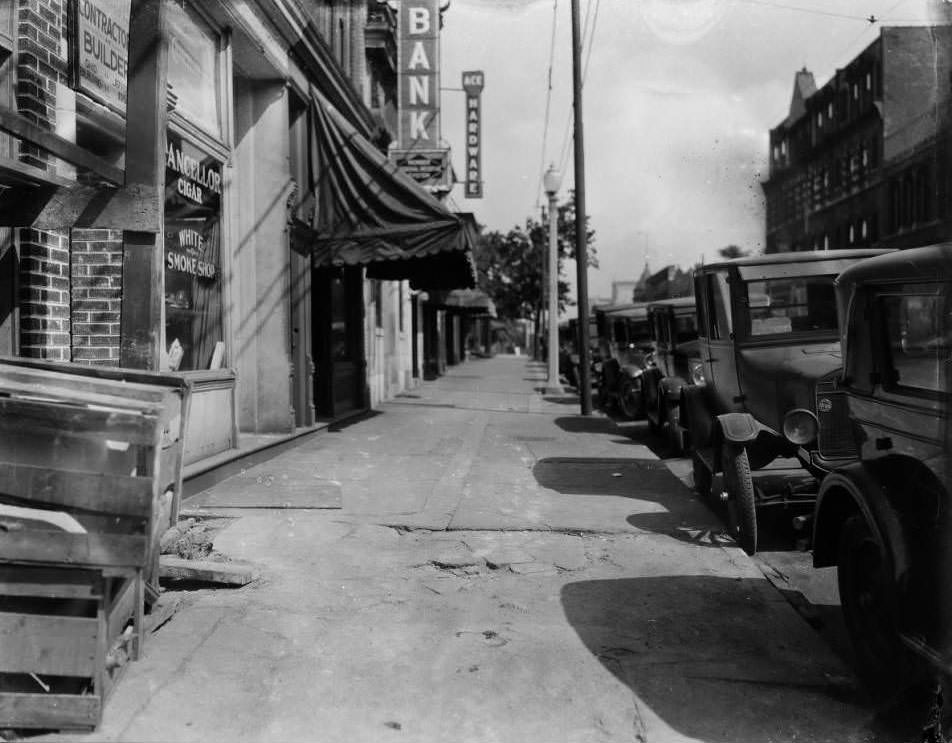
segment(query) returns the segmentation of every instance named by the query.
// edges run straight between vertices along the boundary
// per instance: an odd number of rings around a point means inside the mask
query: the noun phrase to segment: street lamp
[[[558,361],[558,253],[557,212],[556,196],[561,183],[561,174],[552,164],[545,173],[543,181],[544,189],[548,197],[549,237],[548,254],[548,323],[547,362],[548,370],[547,393],[560,395],[563,391],[559,380]]]

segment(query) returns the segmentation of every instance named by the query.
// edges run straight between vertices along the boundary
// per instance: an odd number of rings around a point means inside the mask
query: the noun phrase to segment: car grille
[[[817,391],[817,416],[819,424],[818,442],[820,455],[825,458],[840,458],[856,456],[856,448],[849,413],[848,399],[845,392],[833,389],[831,384],[821,384]]]

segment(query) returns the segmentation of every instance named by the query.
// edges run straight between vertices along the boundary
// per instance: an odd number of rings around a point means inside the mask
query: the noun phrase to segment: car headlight
[[[818,432],[818,422],[814,414],[808,410],[802,409],[795,409],[788,412],[784,417],[782,430],[785,437],[793,444],[801,446],[808,444],[815,440]]]
[[[602,371],[602,363],[600,362],[594,362],[593,365],[593,370],[597,373],[601,373]]]
[[[703,363],[699,360],[690,360],[690,375],[692,383],[697,386],[703,386],[706,382],[703,369]]]

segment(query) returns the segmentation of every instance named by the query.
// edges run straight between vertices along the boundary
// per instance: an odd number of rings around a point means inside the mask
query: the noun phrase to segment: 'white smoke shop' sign
[[[120,112],[125,112],[129,20],[130,16],[130,0],[73,0],[70,6],[72,23],[72,58],[76,88],[82,91]]]

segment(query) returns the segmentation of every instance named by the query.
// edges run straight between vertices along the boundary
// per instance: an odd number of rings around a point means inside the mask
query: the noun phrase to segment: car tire
[[[757,538],[756,497],[746,447],[727,444],[722,450],[721,463],[724,475],[724,485],[728,494],[727,505],[728,527],[731,535],[742,549],[749,555],[755,554],[757,549]]]
[[[902,643],[896,619],[897,613],[898,590],[892,577],[892,561],[888,550],[861,513],[846,518],[840,534],[837,555],[837,579],[843,616],[854,652],[857,673],[871,694],[879,701],[896,696],[912,685],[915,679],[915,666],[912,656]]]
[[[695,451],[692,454],[692,469],[694,488],[698,495],[701,499],[709,502],[713,499],[712,490],[712,476],[710,471],[699,455]]]
[[[635,390],[633,382],[629,379],[625,379],[620,386],[617,402],[619,409],[623,416],[631,420],[637,419],[640,408],[639,402],[640,392]]]

